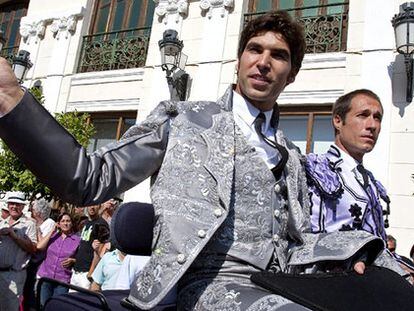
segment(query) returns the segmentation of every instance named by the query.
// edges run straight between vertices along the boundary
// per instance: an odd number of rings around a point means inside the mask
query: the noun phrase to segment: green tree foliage
[[[58,200],[51,191],[36,178],[11,151],[3,141],[1,141],[0,160],[0,191],[23,191],[31,197],[38,196],[45,197],[49,199],[53,198]],[[80,113],[76,111],[63,113],[56,113],[55,117],[58,122],[71,133],[80,144],[85,147],[88,145],[90,138],[94,135],[95,131],[93,124],[88,121],[89,115],[85,113]],[[37,99],[42,105],[44,101],[44,96],[39,88],[34,87],[29,90]]]

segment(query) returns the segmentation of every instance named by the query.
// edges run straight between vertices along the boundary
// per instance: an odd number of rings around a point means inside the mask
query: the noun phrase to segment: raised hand
[[[19,84],[9,63],[4,58],[0,57],[0,118],[12,110],[20,101],[23,97],[24,93]]]

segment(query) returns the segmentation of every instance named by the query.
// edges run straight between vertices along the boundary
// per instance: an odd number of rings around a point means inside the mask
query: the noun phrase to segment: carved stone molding
[[[211,19],[213,10],[218,9],[220,10],[220,17],[224,17],[226,13],[226,10],[229,10],[234,8],[234,0],[201,0],[199,6],[200,4],[200,8],[204,11],[207,11],[207,17]]]
[[[164,22],[166,25],[168,16],[170,15],[175,17],[175,21],[178,23],[182,17],[187,16],[188,12],[188,7],[189,5],[188,0],[154,0],[154,2],[158,4],[155,10],[155,13],[160,17],[164,19]]]
[[[70,15],[72,16],[65,17],[61,17],[53,20],[52,25],[51,23],[50,29],[54,35],[57,40],[59,40],[63,35],[66,40],[71,34],[75,33],[77,21],[79,17],[78,15]]]
[[[75,8],[70,8],[64,11],[47,11],[40,14],[35,14],[23,17],[21,20],[20,29],[20,33],[25,43],[30,45],[30,40],[34,39],[36,43],[45,36],[46,27],[50,24],[51,30],[58,40],[62,34],[68,39],[69,34],[73,34],[76,28],[77,21],[84,16],[85,7],[73,7]]]
[[[24,20],[23,20],[20,26],[20,34],[23,39],[24,42],[28,44],[32,37],[35,41],[35,43],[38,43],[39,39],[40,39],[44,38],[46,27],[47,20],[34,21],[28,22],[24,22]]]

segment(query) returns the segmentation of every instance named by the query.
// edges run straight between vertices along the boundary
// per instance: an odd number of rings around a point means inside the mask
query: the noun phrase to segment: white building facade
[[[377,93],[383,102],[384,116],[380,138],[374,151],[365,158],[365,164],[387,188],[391,198],[390,232],[398,239],[398,252],[406,256],[414,242],[414,183],[411,177],[414,171],[414,103],[406,103],[406,76],[403,58],[395,50],[395,41],[391,19],[399,10],[400,0],[281,0],[273,1],[251,0],[35,0],[0,0],[0,26],[10,40],[1,54],[14,54],[19,48],[29,51],[34,65],[28,74],[25,85],[29,86],[41,82],[46,101],[45,106],[51,112],[76,110],[90,113],[98,132],[90,146],[91,150],[120,137],[128,127],[144,118],[159,101],[170,98],[165,75],[161,68],[158,42],[167,28],[176,30],[184,44],[183,52],[189,56],[185,69],[190,76],[188,100],[216,100],[236,78],[237,44],[244,22],[258,13],[274,9],[286,9],[305,24],[308,48],[302,68],[295,81],[285,89],[278,101],[281,108],[281,126],[304,152],[324,152],[334,138],[330,123],[330,110],[334,101],[342,94],[358,88],[368,88]],[[149,201],[148,182],[125,193],[125,200]]]

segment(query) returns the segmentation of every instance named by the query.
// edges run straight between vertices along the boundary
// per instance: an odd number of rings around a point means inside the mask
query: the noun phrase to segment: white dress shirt
[[[239,127],[250,145],[254,147],[259,155],[265,162],[269,168],[272,168],[279,162],[280,158],[279,154],[275,148],[264,142],[262,138],[256,133],[254,126],[254,122],[260,111],[260,110],[255,107],[241,95],[234,91],[233,92],[233,113],[236,125]],[[263,124],[262,133],[268,138],[273,141],[275,141],[275,135],[276,129],[271,127],[270,122],[273,113],[273,109],[268,111],[263,111],[266,119],[265,123]]]

